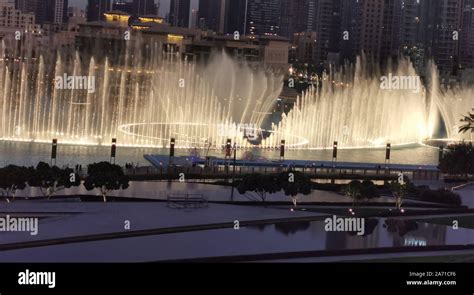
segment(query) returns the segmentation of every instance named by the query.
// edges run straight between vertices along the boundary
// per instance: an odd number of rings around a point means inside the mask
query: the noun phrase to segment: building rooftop
[[[187,36],[194,36],[198,35],[199,30],[179,27],[170,26],[167,24],[161,24],[154,22],[134,22],[130,25],[133,27],[146,27],[143,31],[150,33],[154,33],[173,34]]]
[[[113,11],[109,11],[103,14],[107,15],[116,15],[131,16],[130,14],[119,10],[111,10]]]

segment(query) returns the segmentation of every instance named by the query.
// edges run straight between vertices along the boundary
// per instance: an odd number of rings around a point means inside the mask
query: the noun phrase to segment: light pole
[[[235,184],[235,180],[236,162],[236,153],[237,149],[236,144],[234,141],[234,146],[233,165],[232,182],[231,200],[232,202],[233,200]]]
[[[57,139],[53,139],[52,141],[52,145],[51,160],[51,166],[53,166],[53,163],[55,167],[56,165],[57,149],[57,141],[58,143]]]
[[[110,163],[111,163],[115,164],[116,152],[116,146],[117,140],[118,139],[114,138],[112,140],[111,152]]]

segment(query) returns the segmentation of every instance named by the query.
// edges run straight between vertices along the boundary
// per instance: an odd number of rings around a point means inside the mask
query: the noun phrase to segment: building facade
[[[170,6],[169,19],[169,23],[174,26],[187,28],[188,26],[189,28],[190,8],[190,0],[171,0]]]
[[[87,21],[90,22],[97,21],[105,20],[104,13],[112,10],[112,1],[110,0],[88,0],[87,9],[86,8],[87,14]]]
[[[281,0],[248,0],[247,7],[246,30],[246,34],[255,35],[280,35],[281,4]]]

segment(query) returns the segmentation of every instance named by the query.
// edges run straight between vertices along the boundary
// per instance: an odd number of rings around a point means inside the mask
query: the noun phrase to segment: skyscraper
[[[280,35],[291,40],[294,38],[294,34],[306,31],[307,27],[306,24],[308,16],[307,6],[308,0],[281,0],[281,8],[280,31]]]
[[[133,15],[137,16],[150,15],[156,15],[158,14],[157,7],[153,0],[133,0]]]
[[[36,22],[39,24],[49,23],[60,24],[67,22],[67,16],[68,0],[42,0],[44,1],[29,2],[34,6],[29,9],[35,9]]]
[[[36,11],[37,5],[39,1],[40,0],[15,0],[15,9],[19,10],[23,13],[35,13]]]
[[[361,3],[357,0],[345,0],[341,2],[341,32],[339,33],[341,38],[340,43],[341,60],[344,61],[344,60],[354,62],[359,52],[360,44],[360,31],[361,9]]]
[[[199,3],[198,19],[199,27],[204,30],[211,30],[217,32],[223,32],[225,25],[225,15],[227,4],[230,0],[200,0]]]
[[[133,4],[132,0],[114,0],[112,4],[112,10],[116,11],[120,11],[125,12],[131,15],[135,14],[134,13],[134,2]]]
[[[280,33],[281,2],[281,0],[248,0],[246,28],[246,32],[249,34],[260,35],[276,35]]]
[[[245,25],[247,14],[247,8],[249,0],[227,0],[226,16],[225,33],[229,34],[233,34],[235,32],[239,32],[240,34],[244,34],[246,29],[246,23]]]
[[[467,0],[464,5],[463,10],[462,35],[461,36],[460,61],[462,67],[467,68],[474,69],[474,0]]]
[[[315,0],[315,12],[312,30],[316,32],[317,36],[314,57],[315,62],[321,63],[327,60],[329,52],[340,52],[341,26],[340,0]]]
[[[174,26],[183,27],[188,27],[189,25],[190,9],[190,0],[171,0],[170,6],[169,19],[169,23]]]
[[[360,13],[361,13],[360,26],[360,51],[362,51],[368,56],[378,62],[384,62],[390,58],[396,59],[398,56],[400,44],[399,40],[400,34],[401,12],[402,5],[401,0],[388,0],[384,1],[374,0],[361,0]]]
[[[421,7],[421,31],[422,41],[426,49],[426,59],[434,59],[442,77],[448,77],[452,75],[456,75],[459,64],[459,48],[461,31],[462,9],[462,0],[427,0],[420,1]]]
[[[53,23],[57,24],[66,23],[68,14],[67,15],[68,4],[68,0],[56,0],[52,2],[54,3],[54,4]]]
[[[402,4],[400,36],[400,44],[401,52],[406,56],[410,57],[410,59],[419,73],[423,75],[423,72],[427,62],[425,46],[423,39],[422,12],[421,8],[423,8],[419,0],[404,0]]]
[[[417,0],[404,0],[402,7],[401,33],[400,37],[401,43],[402,48],[411,48],[415,46],[419,43],[420,39],[420,35],[421,11],[421,3]]]
[[[198,11],[194,9],[192,9],[191,14],[190,22],[189,27],[190,28],[194,29],[199,26],[198,21]]]
[[[104,16],[103,14],[108,11],[112,10],[111,3],[112,5],[111,0],[88,0],[87,11],[87,21],[90,22],[95,21],[104,20]]]

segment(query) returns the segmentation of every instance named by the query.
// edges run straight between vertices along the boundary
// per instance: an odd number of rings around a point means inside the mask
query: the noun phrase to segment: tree
[[[342,188],[342,192],[347,196],[353,199],[353,204],[354,206],[355,202],[363,198],[362,193],[362,183],[358,180],[354,180]]]
[[[0,169],[0,188],[6,192],[6,198],[7,202],[11,202],[9,198],[12,197],[11,201],[14,201],[18,190],[22,190],[26,187],[28,179],[32,169],[27,168],[13,165],[8,166]]]
[[[33,187],[38,187],[43,195],[49,199],[57,192],[70,187],[80,185],[80,178],[78,174],[73,172],[74,171],[70,168],[61,169],[56,166],[50,167],[50,165],[41,161],[37,166],[33,173],[30,175],[30,179],[28,180],[28,184]]]
[[[441,188],[437,190],[425,190],[421,192],[420,199],[424,201],[441,203],[459,206],[463,205],[462,204],[462,199],[459,194],[454,193],[453,191],[442,188]]]
[[[459,130],[460,133],[465,133],[469,131],[474,132],[474,113],[470,113],[470,111],[467,115],[463,116],[463,118],[459,121],[466,123],[460,127]]]
[[[299,194],[308,195],[312,192],[312,184],[310,178],[300,172],[294,171],[290,171],[279,174],[277,180],[279,184],[283,190],[286,196],[291,196],[293,204],[296,208],[297,202],[297,197]]]
[[[388,183],[389,188],[392,193],[392,194],[395,199],[396,208],[400,210],[403,203],[403,200],[407,192],[408,186],[408,182],[401,182],[397,180],[398,181],[393,181]]]
[[[467,178],[468,174],[474,174],[474,149],[472,143],[468,143],[462,142],[462,143],[451,145],[448,150],[444,155],[440,162],[439,167],[442,172],[453,175],[463,175]]]
[[[363,198],[371,199],[380,197],[380,193],[378,192],[377,188],[374,183],[370,180],[365,179],[361,184],[361,194]]]
[[[257,194],[262,200],[264,203],[266,200],[266,195],[275,193],[281,190],[281,188],[276,181],[274,176],[255,173],[246,176],[237,184],[237,189],[240,194],[244,194],[247,192],[253,192]]]
[[[99,189],[102,196],[104,202],[107,202],[107,195],[111,190],[127,189],[129,186],[129,178],[125,176],[121,167],[117,165],[106,162],[101,162],[88,165],[88,173],[86,178],[84,182],[84,187],[88,190]]]

